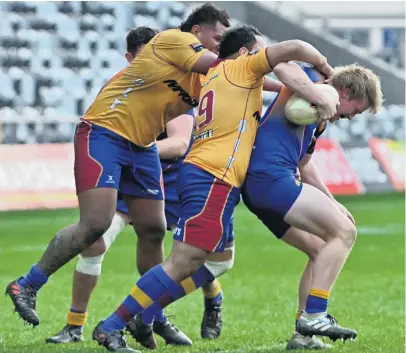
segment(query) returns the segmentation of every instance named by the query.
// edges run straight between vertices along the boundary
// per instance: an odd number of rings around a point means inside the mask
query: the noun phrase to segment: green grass
[[[199,291],[168,308],[167,315],[176,315],[174,322],[191,337],[195,344],[190,349],[176,348],[166,348],[161,340],[159,351],[171,352],[210,352],[247,353],[283,352],[286,342],[293,330],[294,318],[297,307],[297,283],[306,260],[305,256],[275,239],[256,218],[240,204],[236,213],[236,228],[237,246],[235,268],[220,280],[225,293],[224,324],[221,338],[214,342],[204,342],[200,339],[199,332],[202,310],[202,295]],[[330,312],[337,317],[342,324],[359,330],[359,337],[355,343],[335,343],[333,351],[353,352],[404,352],[404,291],[405,287],[404,268],[404,195],[386,195],[346,198],[341,200],[355,216],[359,230],[359,237],[352,253],[334,289],[330,302]],[[93,328],[99,320],[110,314],[126,296],[131,286],[137,279],[135,260],[135,238],[132,229],[128,228],[118,239],[106,256],[102,275],[89,309],[88,323],[85,329],[86,343],[72,346],[51,346],[43,344],[46,337],[57,332],[65,324],[66,314],[70,303],[73,262],[59,271],[39,293],[37,307],[42,322],[36,329],[26,326],[13,315],[10,299],[2,297],[0,301],[0,352],[32,353],[61,352],[103,352],[90,337]],[[0,213],[0,288],[5,288],[8,282],[27,271],[32,263],[36,262],[45,246],[57,230],[76,219],[77,210],[57,210],[51,211],[17,212]],[[172,241],[169,233],[166,240],[167,251]],[[130,346],[137,347],[136,343],[130,340]]]

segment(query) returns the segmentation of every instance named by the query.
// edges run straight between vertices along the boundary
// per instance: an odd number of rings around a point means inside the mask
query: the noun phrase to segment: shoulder
[[[183,32],[177,29],[172,29],[161,32],[155,38],[154,44],[155,43],[166,43],[187,44],[191,44],[196,43],[196,45],[199,45],[203,46],[201,44],[196,37],[192,34],[187,32]]]

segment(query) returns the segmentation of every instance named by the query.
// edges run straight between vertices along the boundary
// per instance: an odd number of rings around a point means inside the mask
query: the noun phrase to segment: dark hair
[[[238,52],[240,48],[245,47],[250,50],[256,42],[256,35],[260,36],[262,35],[260,31],[254,27],[249,25],[239,25],[239,26],[231,28],[225,32],[220,43],[219,54],[219,58],[222,59],[226,58]]]
[[[218,9],[217,7],[210,3],[207,3],[195,8],[185,21],[180,24],[179,29],[183,32],[191,32],[193,25],[200,25],[204,24],[215,25],[219,22],[226,27],[230,27],[230,23],[229,21],[230,17],[227,11]]]
[[[133,53],[134,54],[139,49],[140,45],[146,44],[159,32],[157,29],[153,29],[149,27],[144,26],[140,26],[130,30],[127,34],[126,38],[127,52]]]

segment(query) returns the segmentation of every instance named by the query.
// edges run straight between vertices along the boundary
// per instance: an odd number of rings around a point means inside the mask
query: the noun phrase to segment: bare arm
[[[317,167],[311,159],[312,154],[306,154],[301,160],[299,164],[299,172],[300,170],[301,181],[311,185],[315,187],[327,195],[331,199],[335,201],[334,197],[328,189],[321,177]]]
[[[265,77],[263,88],[264,91],[273,92],[280,92],[283,86],[283,83],[277,80],[273,79],[269,77]]]
[[[274,71],[275,75],[283,82],[286,87],[306,100],[316,105],[321,119],[325,120],[331,118],[336,113],[339,102],[339,98],[332,95],[317,88],[316,84],[312,82],[303,69],[297,64],[292,62],[288,63],[283,62],[275,66]]]
[[[274,67],[274,71],[275,75],[279,78],[288,89],[295,93],[296,93],[308,101],[318,105],[324,104],[323,100],[324,96],[321,91],[317,89],[315,85],[308,76],[305,72],[298,64],[294,63],[280,63]]]
[[[333,75],[333,69],[327,62],[327,60],[315,47],[308,43],[300,40],[289,40],[270,45],[267,47],[266,52],[267,59],[271,69],[275,68],[279,63],[293,61],[293,60],[306,62],[312,64],[318,70],[324,74],[329,78]]]
[[[193,121],[194,117],[189,114],[183,114],[167,123],[166,128],[168,137],[165,139],[157,141],[157,145],[160,159],[172,159],[182,157],[186,152],[188,148],[190,141],[193,128]]]
[[[208,51],[202,55],[196,62],[192,68],[192,72],[193,72],[206,75],[209,69],[217,59],[217,55],[211,52]]]

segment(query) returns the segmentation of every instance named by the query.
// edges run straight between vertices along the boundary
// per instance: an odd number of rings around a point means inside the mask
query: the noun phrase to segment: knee
[[[222,254],[216,259],[211,259],[209,255],[205,264],[206,268],[210,271],[215,278],[219,277],[228,271],[231,270],[234,264],[235,252],[235,246],[227,247]]]
[[[159,245],[163,242],[166,230],[166,226],[165,222],[159,222],[154,224],[154,223],[138,225],[133,225],[138,238],[142,243],[149,243]]]
[[[85,220],[81,220],[80,223],[83,228],[85,228],[86,236],[84,242],[89,246],[95,242],[102,237],[105,232],[109,229],[112,220],[111,218],[107,219],[102,219],[104,218],[100,217],[90,218]]]
[[[344,223],[343,221],[340,228],[339,226],[338,233],[338,235],[347,248],[351,249],[355,242],[357,237],[357,230],[355,226],[350,220],[346,218]]]
[[[205,262],[207,255],[202,253],[198,254],[191,252],[183,252],[181,253],[171,253],[170,255],[164,263],[164,268],[166,268],[173,273],[176,273],[179,277],[183,279],[191,275],[199,269]]]
[[[324,247],[325,243],[326,242],[321,239],[317,238],[308,244],[310,245],[306,252],[306,253],[308,256],[310,261],[314,261],[315,260],[322,249]]]
[[[93,257],[102,255],[106,252],[107,248],[103,238],[100,238],[97,240],[90,246],[81,253],[82,256],[87,258],[88,257]]]
[[[79,255],[78,261],[76,267],[76,271],[80,272],[81,273],[93,276],[97,276],[101,274],[102,263],[104,258],[104,253],[100,254],[102,255],[95,256],[91,256],[87,257],[82,254]]]

